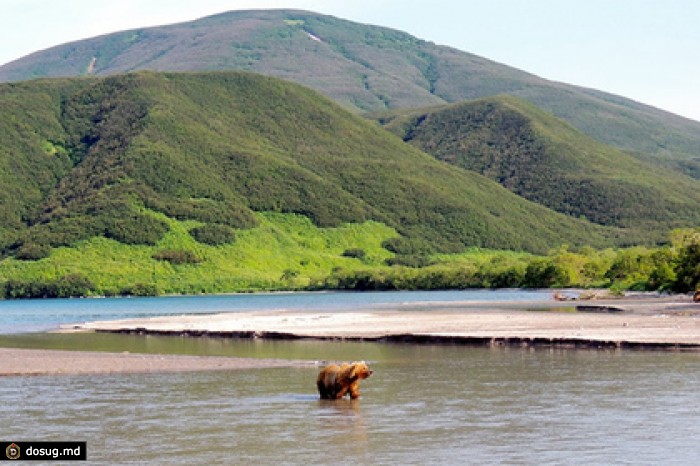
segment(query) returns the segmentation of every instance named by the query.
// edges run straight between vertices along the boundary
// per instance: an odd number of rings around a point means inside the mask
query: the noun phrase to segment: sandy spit
[[[0,348],[0,376],[41,375],[69,375],[92,374],[137,373],[203,371],[290,367],[313,367],[315,362],[277,359],[266,359],[202,356],[143,354],[75,351],[31,349]]]
[[[341,312],[287,311],[283,310],[225,313],[210,315],[187,315],[84,323],[68,330],[147,334],[251,338],[304,338],[373,341],[438,342],[530,346],[600,346],[672,349],[700,349],[700,305],[687,302],[671,302],[667,300],[617,300],[610,302],[596,302],[594,312],[534,312],[511,309],[506,305],[499,307],[460,306],[435,304],[406,308]]]

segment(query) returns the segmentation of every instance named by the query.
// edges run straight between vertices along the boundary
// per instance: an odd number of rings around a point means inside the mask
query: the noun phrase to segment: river
[[[317,368],[290,368],[198,373],[0,378],[0,402],[3,407],[1,440],[85,440],[90,462],[184,464],[606,464],[696,464],[700,453],[700,411],[696,405],[700,376],[700,354],[598,350],[561,350],[463,347],[459,346],[299,341],[265,341],[122,335],[11,334],[0,336],[1,346],[290,358],[318,360],[368,360],[375,373],[361,384],[361,400],[320,401],[314,387]],[[339,309],[356,295],[343,294]],[[406,293],[394,303],[406,303]]]

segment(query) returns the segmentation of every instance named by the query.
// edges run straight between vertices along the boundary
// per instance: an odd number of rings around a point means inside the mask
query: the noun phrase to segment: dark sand
[[[315,364],[311,362],[288,360],[201,356],[141,354],[31,349],[0,348],[0,376],[35,375],[63,375],[166,372],[203,371],[287,367],[310,367]]]

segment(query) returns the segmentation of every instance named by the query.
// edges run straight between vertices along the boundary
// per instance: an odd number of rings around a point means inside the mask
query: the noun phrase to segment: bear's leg
[[[335,399],[341,399],[347,393],[348,389],[348,387],[337,387],[337,390],[335,395]]]
[[[319,393],[321,399],[325,399],[330,398],[328,391],[325,386],[325,385],[322,380],[318,380],[320,381],[317,381],[317,386]]]
[[[359,383],[354,383],[349,387],[350,397],[352,399],[358,399],[360,395],[359,390]]]
[[[327,368],[322,371],[317,380],[317,385],[320,395],[322,399],[334,399],[336,396],[336,380],[337,374],[333,371]]]

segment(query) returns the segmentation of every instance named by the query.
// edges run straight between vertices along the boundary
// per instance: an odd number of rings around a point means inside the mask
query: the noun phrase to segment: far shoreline
[[[413,293],[426,292],[501,292],[505,291],[520,292],[529,292],[555,295],[559,293],[570,294],[577,297],[571,301],[586,301],[634,299],[640,297],[652,297],[664,299],[675,299],[682,300],[686,297],[692,300],[693,293],[668,293],[657,291],[626,291],[621,295],[617,295],[607,288],[592,288],[566,287],[564,288],[430,288],[408,289],[348,289],[344,288],[302,289],[274,289],[270,290],[258,289],[210,293],[166,293],[151,295],[118,294],[112,295],[95,295],[56,297],[34,297],[0,298],[0,302],[56,300],[111,299],[194,297],[216,297],[262,295],[329,294]]]

